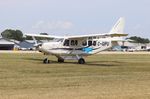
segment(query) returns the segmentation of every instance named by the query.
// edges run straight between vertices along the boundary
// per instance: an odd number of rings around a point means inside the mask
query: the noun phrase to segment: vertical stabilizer
[[[124,33],[125,20],[122,16],[113,27],[109,33],[111,34]]]

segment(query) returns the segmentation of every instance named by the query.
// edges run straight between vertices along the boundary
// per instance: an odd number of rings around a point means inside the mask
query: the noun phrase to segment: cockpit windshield
[[[53,42],[63,42],[64,39],[62,38],[56,38],[51,41]]]

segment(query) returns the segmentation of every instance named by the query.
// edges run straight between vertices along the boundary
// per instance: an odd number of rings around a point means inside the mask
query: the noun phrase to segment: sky
[[[130,37],[131,36],[139,36],[147,38],[150,38],[150,0],[0,0],[0,32],[4,31],[6,29],[18,29],[22,31],[24,33],[47,33],[53,35],[73,35],[97,33],[105,33],[109,32],[112,27],[120,17],[124,17],[126,21],[125,29],[125,33],[128,33]]]

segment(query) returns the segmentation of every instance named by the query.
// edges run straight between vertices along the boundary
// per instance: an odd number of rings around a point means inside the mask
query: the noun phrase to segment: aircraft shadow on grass
[[[109,66],[107,67],[116,66],[123,66],[121,65],[125,63],[126,62],[114,61],[88,61],[90,62],[85,62],[87,63],[81,65],[85,66]],[[76,62],[70,62],[68,61],[63,63],[59,63],[56,61],[52,60],[51,59],[49,64],[77,64]],[[24,58],[22,59],[28,60],[40,62],[42,64],[43,59],[37,58]],[[80,64],[78,64],[78,65],[79,65]]]
[[[107,67],[116,66],[123,66],[121,65],[125,62],[115,61],[91,61],[89,62],[88,62],[84,65],[91,66],[109,66]]]

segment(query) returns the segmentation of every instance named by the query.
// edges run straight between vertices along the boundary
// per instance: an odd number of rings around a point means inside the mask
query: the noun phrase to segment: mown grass
[[[93,56],[86,58],[87,63],[83,65],[79,65],[76,61],[67,61],[61,64],[56,62],[56,58],[52,56],[49,56],[49,59],[53,61],[51,64],[43,64],[42,61],[44,57],[42,54],[14,54],[0,54],[0,99],[149,99],[150,97],[150,55],[120,54],[122,55],[112,54],[101,54]]]

